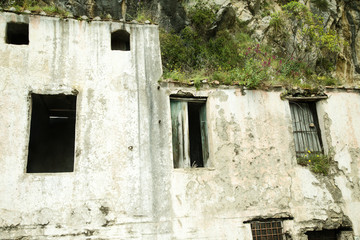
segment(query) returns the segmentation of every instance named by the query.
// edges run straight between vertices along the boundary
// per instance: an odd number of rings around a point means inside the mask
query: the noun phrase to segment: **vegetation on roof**
[[[45,2],[41,0],[0,0],[0,6],[5,9],[15,8],[16,11],[21,12],[28,10],[32,12],[33,13],[39,13],[44,12],[48,15],[52,16],[57,15],[63,17],[67,17],[70,13],[67,11],[54,4],[48,4]]]

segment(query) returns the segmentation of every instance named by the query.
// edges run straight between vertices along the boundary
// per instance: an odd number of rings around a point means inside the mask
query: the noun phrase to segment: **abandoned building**
[[[322,96],[302,97],[282,96],[283,88],[275,88],[267,91],[243,89],[237,86],[204,87],[199,90],[174,83],[158,82],[162,74],[158,29],[157,25],[124,23],[117,21],[85,21],[2,11],[0,15],[0,110],[1,128],[0,153],[0,239],[46,240],[85,239],[254,239],[311,240],[322,239],[331,240],[360,239],[360,94],[357,88],[326,88]],[[309,166],[298,165],[297,158],[309,153],[331,156],[330,172],[326,175],[313,172]]]

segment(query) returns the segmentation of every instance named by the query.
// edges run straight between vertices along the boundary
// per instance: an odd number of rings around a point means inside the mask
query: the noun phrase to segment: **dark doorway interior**
[[[308,235],[308,240],[337,240],[337,236],[339,231],[337,230],[324,230],[320,231],[313,231],[305,233]]]
[[[27,172],[32,173],[57,172],[72,172],[74,168],[75,128],[76,114],[76,95],[51,95],[31,94],[32,104],[31,122],[30,133],[30,138],[28,155]]]
[[[203,157],[202,150],[201,127],[200,122],[200,111],[201,107],[205,104],[201,103],[191,102],[188,102],[188,110],[189,130],[190,152],[191,166],[202,167],[204,167]]]

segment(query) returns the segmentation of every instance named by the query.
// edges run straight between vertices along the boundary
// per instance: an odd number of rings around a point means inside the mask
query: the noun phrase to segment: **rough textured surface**
[[[342,233],[344,237],[360,236],[360,156],[359,145],[360,97],[359,92],[340,90],[327,91],[328,99],[319,101],[317,107],[325,150],[334,158],[329,176],[316,175],[307,168],[296,163],[290,110],[288,100],[281,100],[279,91],[253,91],[236,88],[206,88],[200,91],[164,83],[160,87],[161,65],[157,26],[128,24],[115,22],[64,20],[48,17],[0,13],[0,91],[0,117],[1,121],[0,158],[0,239],[188,239],[252,239],[249,221],[254,219],[283,218],[284,232],[295,240],[306,240],[305,231],[327,229],[352,228],[353,232]],[[71,93],[77,90],[75,160],[74,173],[25,173],[29,143],[30,105],[29,92],[46,94]],[[207,98],[207,115],[210,156],[207,168],[173,169],[172,160],[170,105],[169,95],[180,91]],[[5,45],[5,28],[8,21],[29,22],[30,45]],[[110,32],[125,28],[130,34],[131,51],[110,51]]]
[[[301,0],[299,1],[309,6],[313,12],[322,16],[327,27],[336,30],[346,41],[348,45],[344,47],[336,60],[336,71],[333,73],[347,84],[354,85],[360,81],[360,5],[359,1],[349,0],[328,0],[328,8],[320,12],[311,0]],[[271,13],[281,10],[281,6],[287,1],[281,0],[258,0],[254,1],[244,0],[236,0],[232,1],[224,0],[216,0],[215,3],[221,6],[219,15],[223,16],[221,21],[215,23],[218,28],[231,28],[235,21],[233,17],[235,12],[238,19],[243,25],[246,24],[253,33],[253,38],[260,42],[269,42],[269,26],[271,18]],[[127,20],[135,19],[139,16],[149,16],[163,28],[168,31],[173,31],[178,32],[186,26],[187,18],[185,8],[194,3],[193,0],[188,1],[168,0],[127,0]],[[76,16],[80,16],[87,15],[92,18],[99,16],[105,17],[109,14],[115,19],[123,19],[122,13],[121,0],[42,0],[49,4],[54,3],[69,11]],[[10,2],[9,0],[3,2]]]
[[[360,5],[359,1],[347,0],[328,0],[329,6],[325,11],[319,11],[312,1],[304,0],[299,2],[307,4],[313,12],[322,16],[327,27],[336,30],[347,41],[348,46],[344,47],[336,62],[336,75],[341,78],[348,84],[353,84],[360,81],[360,9]],[[224,12],[224,7],[226,15],[219,13],[220,15],[225,16],[222,21],[216,23],[217,27],[222,28],[231,28],[230,23],[234,24],[233,11],[235,10],[237,18],[243,23],[248,25],[250,29],[254,32],[253,37],[260,42],[268,42],[268,36],[269,24],[271,19],[270,14],[277,11],[281,10],[281,6],[285,1],[279,0],[275,1],[265,0],[250,1],[246,0],[226,1],[228,0],[216,0],[215,3],[223,7],[220,11]],[[187,1],[183,2],[175,0],[149,0],[145,1],[127,0],[127,14],[130,19],[135,18],[140,14],[144,14],[144,10],[156,20],[160,25],[168,31],[175,30],[176,33],[186,26],[186,14],[184,9],[189,5],[193,4],[194,1]],[[90,17],[110,15],[115,19],[121,19],[121,4],[119,0],[47,0],[48,3],[54,2],[71,11],[74,15],[81,16],[87,13]]]

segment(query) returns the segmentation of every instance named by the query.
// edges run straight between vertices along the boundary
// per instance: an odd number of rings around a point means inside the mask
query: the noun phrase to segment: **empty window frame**
[[[29,43],[29,24],[25,23],[12,22],[8,22],[6,28],[6,42],[7,44],[24,45],[28,45]]]
[[[315,231],[307,232],[306,235],[308,235],[308,240],[336,240],[338,239],[338,235],[339,231],[337,230],[323,230],[321,231]]]
[[[206,115],[206,98],[172,98],[170,100],[171,109],[172,131],[173,160],[174,168],[205,167],[206,167],[209,154],[208,151],[208,139]]]
[[[284,239],[283,234],[282,221],[272,220],[274,221],[259,221],[251,222],[251,228],[253,239],[254,240],[282,240]]]
[[[316,102],[290,102],[290,107],[293,126],[293,131],[295,144],[295,148],[297,157],[303,156],[308,153],[308,151],[315,154],[319,154],[323,152],[320,128],[319,126],[316,108]]]
[[[123,30],[118,30],[116,31],[111,33],[111,50],[117,50],[126,51],[130,51],[130,35],[127,31]]]
[[[31,94],[32,107],[30,131],[30,137],[28,153],[27,173],[63,172],[72,172],[74,167],[75,130],[76,112],[76,95],[53,95]]]

